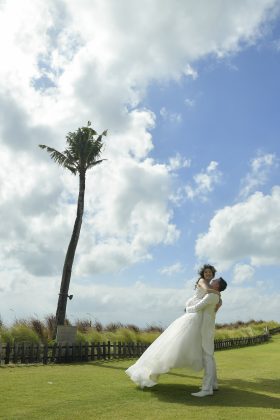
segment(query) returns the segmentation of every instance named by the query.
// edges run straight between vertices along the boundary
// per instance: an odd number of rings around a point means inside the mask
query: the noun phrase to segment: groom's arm
[[[208,294],[202,298],[200,302],[199,302],[195,305],[187,307],[186,309],[187,313],[193,313],[198,312],[204,309],[206,306],[216,304],[218,303],[219,299],[218,295],[214,294]]]

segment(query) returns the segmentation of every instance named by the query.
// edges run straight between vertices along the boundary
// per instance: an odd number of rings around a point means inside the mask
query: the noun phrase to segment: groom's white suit
[[[192,313],[202,311],[203,315],[202,319],[201,332],[204,375],[202,387],[202,391],[204,391],[208,394],[213,394],[213,389],[217,389],[218,385],[217,384],[216,365],[214,357],[214,346],[215,324],[215,310],[216,306],[219,301],[219,296],[213,293],[209,293],[202,298],[200,302],[192,306],[187,307],[186,309],[188,313]]]

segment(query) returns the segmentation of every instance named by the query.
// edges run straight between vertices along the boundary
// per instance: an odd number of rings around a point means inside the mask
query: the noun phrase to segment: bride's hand
[[[210,288],[209,287],[207,292],[209,293],[213,293],[216,294],[220,296],[220,292],[217,290]]]

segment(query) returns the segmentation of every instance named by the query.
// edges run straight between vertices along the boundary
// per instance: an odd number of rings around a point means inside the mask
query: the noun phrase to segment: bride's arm
[[[198,283],[198,284],[202,289],[206,291],[206,293],[210,293],[219,294],[219,292],[217,290],[213,289],[210,287],[209,288],[209,284],[204,280],[206,279],[201,278]]]
[[[207,306],[213,304],[217,303],[217,299],[219,299],[213,294],[206,294],[198,303],[192,306],[187,307],[186,310],[187,313],[193,313],[201,311]]]

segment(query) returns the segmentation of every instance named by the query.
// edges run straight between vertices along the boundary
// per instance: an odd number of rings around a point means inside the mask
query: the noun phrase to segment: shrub
[[[115,332],[119,329],[124,327],[125,326],[121,323],[119,322],[112,322],[107,325],[106,324],[105,331],[114,332]]]
[[[162,333],[164,329],[162,326],[154,325],[150,324],[152,325],[147,325],[147,327],[143,330],[146,332],[154,332],[152,333],[157,332]]]
[[[17,323],[11,329],[11,334],[13,338],[14,342],[25,342],[36,343],[40,343],[40,339],[36,333],[29,327],[25,324],[21,324]]]
[[[95,327],[96,331],[100,332],[103,331],[103,325],[101,324],[102,323],[96,320],[94,324],[94,329]]]
[[[160,334],[160,332],[142,332],[139,336],[137,341],[146,344],[151,344]]]
[[[79,343],[85,344],[86,343],[90,340],[88,340],[88,335],[78,330],[77,333],[76,338],[76,342]]]
[[[53,334],[54,332],[56,319],[54,315],[50,314],[52,315],[47,315],[45,318],[47,332],[47,336],[49,340],[52,340]]]
[[[151,343],[164,331],[163,327],[156,325],[150,325],[142,329],[133,324],[123,324],[119,322],[112,322],[104,326],[97,320],[93,326],[91,320],[77,320],[76,324],[78,328],[77,337],[77,342],[85,343],[86,342],[105,342],[109,341],[114,342],[141,342],[147,344]],[[43,322],[38,319],[32,318],[28,320],[22,319],[16,320],[14,324],[11,328],[7,328],[0,323],[0,340],[4,343],[11,343],[24,341],[34,343],[39,342],[53,344],[52,336],[55,324],[55,316],[49,314]],[[280,326],[279,322],[271,321],[266,322],[262,320],[257,321],[251,320],[247,322],[239,321],[233,323],[221,324],[216,324],[215,339],[220,339],[244,337],[259,335],[263,334],[266,327],[270,329]]]
[[[135,333],[139,333],[140,332],[140,328],[137,326],[133,324],[127,324],[126,326],[125,324],[125,328],[127,328],[135,332]]]
[[[137,342],[137,333],[127,328],[123,327],[121,328],[119,328],[116,332],[116,340],[114,341],[120,341],[128,343],[131,342]]]
[[[87,332],[86,336],[87,342],[97,342],[104,341],[103,339],[103,335],[98,331],[94,328],[93,328]]]
[[[85,333],[89,331],[92,327],[92,323],[91,320],[79,320],[79,319],[75,321],[75,325],[77,326],[77,330],[83,333]]]
[[[43,343],[46,343],[48,340],[48,331],[46,327],[43,322],[38,319],[32,318],[31,317],[29,324],[32,329],[37,335]]]
[[[3,326],[1,326],[0,329],[0,341],[4,343],[8,343],[12,344],[13,342],[13,337],[9,329],[8,329]]]

